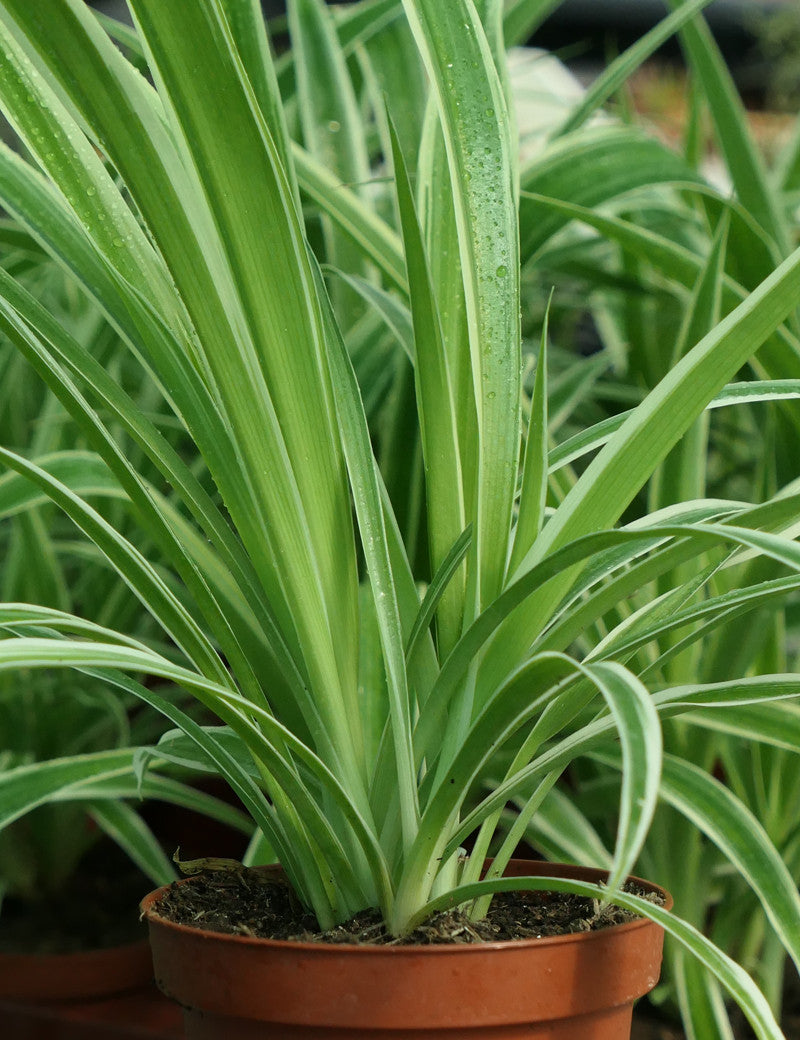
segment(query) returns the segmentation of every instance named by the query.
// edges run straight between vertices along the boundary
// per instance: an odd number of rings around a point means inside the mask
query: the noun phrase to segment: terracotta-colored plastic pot
[[[159,994],[152,983],[152,960],[148,944],[144,940],[118,947],[65,954],[0,954],[0,1036],[20,1040],[110,1040],[115,1037],[167,1040],[183,1036],[181,1017],[177,1009]]]
[[[659,978],[663,933],[659,927],[643,919],[599,931],[521,941],[463,945],[381,947],[274,941],[219,934],[165,921],[157,915],[157,903],[165,888],[147,895],[141,906],[149,924],[157,986],[183,1006],[187,1038],[195,1040],[439,1040],[629,1040],[633,1002],[653,988]],[[589,881],[606,880],[606,872],[570,866],[519,860],[511,862],[507,874],[569,877]],[[656,886],[642,881],[644,887],[671,899]]]
[[[122,946],[64,954],[0,954],[0,999],[12,1000],[45,1001],[88,998],[107,995],[142,986],[152,978],[152,965],[147,941],[142,940]]]

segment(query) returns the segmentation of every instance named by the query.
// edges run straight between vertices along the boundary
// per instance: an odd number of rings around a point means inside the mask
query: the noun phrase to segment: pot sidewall
[[[153,909],[163,889],[146,896],[141,906],[149,925],[156,981],[161,990],[187,1008],[218,1015],[313,1028],[364,1029],[445,1029],[512,1026],[592,1014],[608,1014],[611,1009],[628,1006],[655,986],[660,973],[663,929],[645,919],[592,932],[510,942],[431,946],[368,946],[283,942],[212,933],[162,920]],[[574,866],[513,860],[507,874],[567,877],[595,881],[607,879],[607,872]],[[643,887],[666,895],[658,887],[643,881]]]

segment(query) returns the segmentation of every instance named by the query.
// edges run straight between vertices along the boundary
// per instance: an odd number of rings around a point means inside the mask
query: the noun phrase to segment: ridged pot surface
[[[418,946],[361,946],[267,940],[209,932],[158,918],[156,905],[165,888],[147,895],[141,906],[148,921],[157,985],[184,1007],[189,1040],[362,1040],[378,1036],[387,1040],[514,1040],[628,1040],[633,1001],[653,988],[660,974],[663,930],[645,919],[592,932],[518,941],[462,945]],[[555,876],[593,882],[607,880],[607,871],[516,859],[505,872],[512,876]],[[672,905],[667,893],[647,882],[639,882],[644,888],[661,894]]]

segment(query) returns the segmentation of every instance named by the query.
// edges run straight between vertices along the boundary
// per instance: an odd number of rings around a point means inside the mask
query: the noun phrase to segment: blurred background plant
[[[787,3],[779,9],[759,18],[754,25],[767,68],[767,107],[774,110],[796,113],[800,104],[800,9],[796,4]]]
[[[0,949],[63,949],[121,941],[138,933],[135,906],[139,893],[151,883],[167,883],[176,871],[146,819],[158,814],[154,801],[141,802],[142,794],[183,808],[210,828],[212,819],[249,836],[252,827],[233,805],[184,783],[186,770],[155,768],[139,791],[132,767],[135,748],[156,742],[165,729],[164,718],[95,675],[26,670],[0,673],[0,805],[15,819],[0,831]],[[0,613],[0,638],[52,632],[38,606],[92,620],[100,626],[117,626],[172,653],[133,594],[112,570],[96,547],[76,535],[75,528],[51,502],[8,472],[0,477],[0,584],[4,606]],[[108,521],[130,534],[145,552],[151,550],[123,495],[64,408],[11,343],[0,343],[0,439],[89,497]],[[157,385],[129,363],[111,326],[19,225],[9,218],[0,223],[3,268],[26,286],[122,385],[134,391],[141,410],[172,436],[170,421],[158,412],[164,399]],[[17,815],[9,791],[14,778],[46,763],[65,772],[59,797]],[[96,781],[70,785],[69,764],[97,761]],[[139,446],[116,430],[127,456],[144,464]],[[76,890],[87,896],[80,915],[68,908]]]

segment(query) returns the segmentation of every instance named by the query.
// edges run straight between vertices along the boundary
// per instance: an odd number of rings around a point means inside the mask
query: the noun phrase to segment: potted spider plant
[[[0,696],[0,730],[5,734],[0,786],[3,822],[0,839],[0,1027],[9,1035],[27,1035],[33,1029],[45,1030],[53,1039],[74,1037],[83,1030],[101,1029],[104,1036],[178,1036],[181,1017],[153,987],[151,958],[145,930],[136,915],[136,900],[146,882],[164,884],[176,873],[141,812],[131,804],[145,796],[191,809],[192,824],[214,818],[247,830],[247,820],[232,807],[184,783],[173,768],[154,770],[140,790],[132,773],[136,742],[155,738],[163,728],[154,712],[127,717],[131,704],[96,678],[80,677],[78,682],[53,682],[54,676],[37,671],[20,680],[19,675],[4,674]],[[16,603],[7,616],[11,631],[39,631],[37,612],[29,609],[27,619]],[[44,791],[32,777],[44,778],[51,769],[61,773],[57,790]]]
[[[130,0],[150,85],[78,0],[52,0],[46,14],[24,0],[0,4],[0,103],[33,162],[0,149],[0,200],[96,302],[163,394],[160,414],[146,414],[41,303],[0,270],[0,326],[75,419],[151,541],[147,555],[47,465],[4,448],[0,460],[62,509],[114,567],[167,637],[167,648],[51,611],[44,635],[14,634],[0,642],[0,668],[72,668],[92,674],[158,708],[175,726],[154,754],[222,773],[253,818],[262,858],[280,862],[282,881],[212,858],[188,866],[220,877],[220,889],[276,889],[327,933],[370,908],[388,944],[347,946],[218,934],[166,920],[161,891],[145,899],[158,983],[185,1006],[189,1036],[315,1036],[447,1034],[626,1037],[634,999],[656,983],[663,928],[727,986],[762,1038],[781,1036],[767,1004],[745,972],[643,889],[625,887],[657,802],[661,764],[660,716],[797,695],[797,679],[780,673],[755,682],[649,690],[621,639],[614,655],[571,654],[569,633],[583,631],[585,610],[620,608],[642,582],[741,552],[767,555],[795,571],[800,553],[790,534],[800,503],[791,493],[749,509],[738,502],[694,502],[616,526],[657,465],[762,343],[774,337],[797,353],[785,321],[800,303],[800,253],[777,264],[726,318],[711,325],[632,413],[587,438],[600,452],[561,497],[548,498],[546,334],[542,336],[534,384],[523,409],[516,153],[507,106],[499,3],[410,1],[359,5],[341,33],[352,41],[383,19],[404,16],[430,84],[414,192],[400,144],[379,104],[390,193],[377,197],[331,175],[317,154],[292,143],[259,8],[248,0],[203,0],[192,5]],[[356,244],[364,270],[343,274],[407,335],[424,468],[429,579],[422,593],[381,474],[345,334],[353,297],[329,292],[303,223],[302,199],[313,201],[327,249],[333,232]],[[619,824],[611,869],[598,873],[512,863],[517,837],[571,761],[597,747],[619,750],[622,772]],[[643,916],[616,927],[553,939],[422,948],[397,943],[437,912],[461,907],[465,931],[476,930],[491,898],[510,890],[587,896],[591,921],[610,903]],[[295,61],[298,91],[313,62],[330,69],[352,116],[336,30],[319,3],[297,0],[291,17],[313,47]],[[796,953],[800,903],[773,860],[762,867],[763,898]],[[201,726],[142,674],[190,691],[221,724]],[[655,598],[649,622],[681,609],[698,575]],[[491,845],[504,805],[523,789],[529,794],[508,837]],[[160,479],[149,479],[118,447],[116,429],[135,440]],[[172,442],[175,427],[196,446],[191,465]],[[487,796],[482,781],[501,764],[503,773]],[[345,124],[330,117],[324,127],[334,138]],[[146,777],[146,751],[134,765]]]
[[[155,737],[163,728],[154,717],[128,720],[122,700],[97,679],[57,683],[40,671],[22,680],[7,673],[3,678],[0,711],[5,744],[0,779],[3,824],[0,833],[0,1027],[13,1036],[39,1027],[55,1038],[74,1036],[82,1028],[102,1028],[105,1035],[178,1035],[179,1017],[153,988],[151,959],[145,930],[137,918],[135,901],[148,881],[162,884],[174,879],[175,871],[140,811],[131,804],[143,796],[191,809],[192,824],[213,818],[246,830],[248,821],[232,807],[184,783],[173,768],[154,770],[139,790],[132,774],[136,750],[130,742]],[[51,769],[61,773],[57,790],[44,791],[32,777],[44,778]],[[38,632],[36,614],[31,610],[23,628]],[[21,618],[18,604],[11,630],[18,632]]]
[[[160,715],[105,684],[101,677],[63,676],[37,671],[0,677],[0,783],[3,823],[0,830],[0,1031],[16,1036],[39,1028],[54,1038],[73,1036],[82,1029],[97,1028],[112,1037],[122,1022],[127,1036],[140,1027],[143,1036],[178,1031],[180,1016],[154,989],[146,929],[137,918],[136,901],[147,881],[164,884],[176,873],[144,819],[154,804],[146,805],[144,816],[130,804],[146,793],[247,827],[247,821],[229,807],[186,786],[175,768],[155,770],[143,789],[114,779],[130,773],[136,745],[157,740],[165,727]],[[8,471],[0,477],[0,505],[4,607],[0,621],[4,634],[38,634],[57,610],[92,618],[98,625],[112,616],[117,625],[148,624],[131,592],[92,552],[65,552],[73,533],[53,506]],[[56,400],[8,342],[3,343],[1,363],[6,375],[0,418],[4,444],[25,444],[32,458],[46,457],[68,483],[79,483],[121,523],[128,524],[114,488],[95,467],[92,454],[82,452],[81,438]],[[19,227],[4,223],[4,263],[70,327],[80,331],[90,350],[115,368],[113,331],[87,300],[71,294],[60,271]],[[99,767],[95,783],[72,785],[66,771],[61,777],[59,796],[43,802],[31,789],[21,801],[12,792],[27,776],[65,767],[70,760]],[[46,616],[22,603],[46,605]],[[149,391],[137,380],[143,407]]]
[[[51,758],[38,760],[6,751],[0,781],[3,824],[0,835],[0,1028],[14,1036],[40,1029],[55,1040],[70,1038],[97,1029],[105,1036],[167,1037],[180,1035],[180,1014],[155,990],[146,930],[137,919],[136,900],[148,881],[163,885],[176,874],[145,818],[155,798],[167,802],[185,829],[187,816],[195,829],[206,829],[210,820],[248,831],[248,821],[230,805],[186,783],[173,768],[156,768],[140,787],[132,773],[137,748],[114,743],[103,729],[125,726],[118,703],[112,710],[108,690],[84,677],[79,691],[69,683],[51,684],[41,671],[20,690],[17,676],[4,675],[2,706],[3,729],[18,743],[26,716],[38,711],[37,736],[49,735]],[[150,799],[143,812],[132,805],[143,796]],[[97,747],[76,753],[75,744]]]

